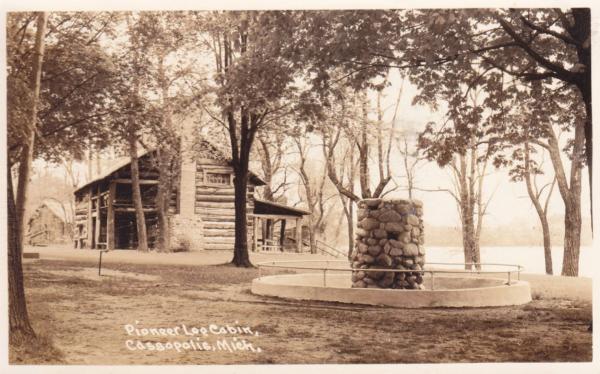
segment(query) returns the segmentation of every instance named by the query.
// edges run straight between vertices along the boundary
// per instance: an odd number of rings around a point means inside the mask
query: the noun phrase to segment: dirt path
[[[68,364],[223,364],[246,363],[359,363],[562,361],[591,361],[592,335],[586,330],[591,319],[591,303],[579,300],[553,299],[540,296],[530,304],[517,307],[461,309],[433,309],[411,310],[375,307],[360,307],[329,303],[304,303],[255,296],[249,292],[249,281],[258,275],[256,269],[239,269],[222,266],[171,266],[107,263],[107,276],[101,278],[86,276],[95,269],[88,262],[56,261],[43,261],[25,264],[26,286],[32,318],[38,330],[46,331]],[[128,335],[125,325],[132,325],[138,328],[165,328],[185,325],[189,328],[227,325],[249,327],[253,334],[186,336],[144,336]],[[128,349],[127,340],[149,344],[189,341],[196,338],[216,347],[223,338],[232,344],[243,339],[262,352],[217,350],[156,351]]]
[[[224,250],[196,251],[174,253],[140,252],[133,250],[115,250],[103,254],[102,263],[158,264],[167,265],[216,265],[230,262],[232,258],[232,252]],[[98,263],[99,255],[99,250],[74,249],[64,246],[54,246],[50,247],[28,247],[25,252],[36,252],[40,254],[40,258],[48,260],[60,260],[81,261]],[[267,261],[301,261],[332,260],[332,257],[324,255],[315,255],[304,253],[299,254],[290,252],[258,253],[250,252],[250,258],[253,263],[257,263]]]

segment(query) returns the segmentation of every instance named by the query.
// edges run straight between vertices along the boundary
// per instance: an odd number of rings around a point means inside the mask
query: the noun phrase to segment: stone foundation
[[[352,267],[359,269],[379,268],[388,269],[415,270],[411,272],[398,273],[381,271],[353,271],[352,276],[352,288],[386,288],[409,289],[422,289],[423,275],[420,271],[425,263],[423,222],[422,217],[423,212],[422,203],[417,200],[395,199],[365,199],[358,203],[358,227],[356,231],[356,237],[355,248],[352,255]]]
[[[172,215],[169,220],[171,240],[171,250],[176,252],[179,251],[183,251],[202,250],[204,241],[203,230],[203,222],[200,216],[194,215],[188,217],[180,214]]]

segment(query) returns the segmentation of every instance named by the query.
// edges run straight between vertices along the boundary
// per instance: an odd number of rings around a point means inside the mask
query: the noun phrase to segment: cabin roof
[[[60,202],[53,200],[49,199],[45,199],[40,206],[38,210],[43,207],[46,206],[54,215],[65,223],[72,222],[72,215],[69,209],[66,209]]]
[[[129,157],[123,157],[114,161],[114,163],[105,171],[76,189],[73,193],[77,193],[84,188],[102,180],[109,176],[113,173],[126,166],[130,164],[131,161]],[[155,150],[151,149],[149,150],[145,150],[138,154],[138,158],[142,157]]]
[[[105,171],[91,180],[79,187],[74,191],[75,194],[87,187],[103,180],[112,174],[120,169],[129,165],[130,163],[130,157],[124,157],[117,160]],[[249,177],[252,182],[257,186],[262,186],[266,184],[260,177],[253,172],[249,170]],[[218,156],[223,159],[229,164],[231,164],[231,158],[228,157],[220,152],[216,147],[212,146],[212,150],[218,152]],[[155,151],[155,149],[149,149],[145,150],[138,154],[138,158],[143,157]]]
[[[284,215],[298,217],[311,214],[309,211],[302,209],[287,206],[287,205],[277,203],[270,201],[255,199],[254,209],[253,211],[254,215],[259,215],[263,214],[268,215]]]

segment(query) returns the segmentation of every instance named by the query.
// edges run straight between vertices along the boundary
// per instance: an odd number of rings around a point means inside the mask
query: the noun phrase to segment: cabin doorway
[[[135,212],[119,212],[115,214],[115,249],[137,249],[138,242],[137,229],[137,222]],[[156,213],[146,213],[145,215],[147,235],[148,237],[148,245],[150,248],[154,248],[157,242],[157,229],[158,219]]]

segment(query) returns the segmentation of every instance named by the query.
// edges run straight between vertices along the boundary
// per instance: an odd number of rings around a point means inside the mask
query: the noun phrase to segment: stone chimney
[[[196,126],[192,118],[188,118],[182,122],[181,141],[182,146],[181,153],[180,190],[180,215],[183,217],[190,218],[195,215],[195,203],[196,181],[196,163],[193,148],[193,142]]]
[[[188,117],[182,120],[181,125],[181,166],[179,184],[179,213],[170,217],[171,249],[175,251],[201,250],[204,248],[203,223],[201,217],[195,214],[196,186],[196,162],[193,147],[196,125],[193,118]]]

